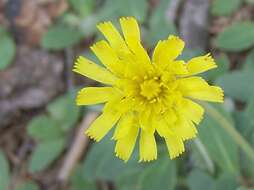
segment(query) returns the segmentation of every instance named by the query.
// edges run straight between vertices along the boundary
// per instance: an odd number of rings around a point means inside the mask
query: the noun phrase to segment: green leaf
[[[121,190],[138,189],[138,190],[145,189],[153,190],[154,189],[158,189],[158,187],[163,187],[163,189],[173,190],[176,184],[176,167],[175,162],[170,160],[168,157],[168,153],[165,150],[163,155],[160,154],[161,157],[157,160],[153,162],[149,163],[141,164],[137,162],[138,152],[136,148],[130,160],[126,163],[118,159],[114,154],[114,143],[107,138],[100,142],[93,145],[89,151],[83,165],[83,171],[84,179],[91,181],[99,180],[110,181],[114,181],[116,185],[117,189]],[[107,137],[111,135],[109,134]]]
[[[248,142],[249,142],[250,146],[254,147],[254,118],[253,120],[254,113],[254,109],[253,104],[254,106],[254,100],[253,100],[248,103],[247,107],[244,112],[242,112],[238,111],[234,116],[239,130],[243,135]],[[254,162],[251,158],[244,154],[241,154],[241,160],[240,165],[241,163],[241,169],[243,172],[245,176],[250,176],[251,179],[251,176],[254,180]]]
[[[150,166],[145,168],[145,169],[140,177],[139,184],[141,188],[139,189],[144,190],[148,190],[146,189],[153,190],[163,189],[168,190],[174,190],[177,182],[176,167],[175,162],[170,160],[167,155],[155,161],[154,164],[150,165]]]
[[[162,145],[158,143],[158,153],[160,156],[157,160],[153,162],[143,163],[137,163],[137,161],[135,161],[138,156],[138,149],[135,149],[135,150],[132,156],[132,160],[130,160],[135,162],[131,165],[126,168],[121,174],[117,176],[116,180],[116,188],[119,190],[127,190],[131,189],[140,190],[145,188],[144,185],[144,178],[148,177],[149,179],[150,175],[150,171],[154,169],[154,174],[158,173],[157,168],[156,166],[163,165],[167,165],[166,163],[164,164],[165,159],[169,160],[168,156],[168,152],[165,146],[160,146]],[[175,162],[171,161],[170,166],[166,169],[168,169],[172,171],[170,173],[169,171],[165,173],[164,169],[160,168],[161,169],[160,171],[166,175],[168,176],[168,177],[167,182],[168,180],[173,183],[168,187],[171,188],[174,184],[175,178],[174,180],[175,175],[173,175],[175,171]],[[159,174],[158,177],[162,177]],[[161,180],[160,178],[158,181]],[[154,186],[152,187],[155,187],[155,183]]]
[[[144,22],[147,14],[148,8],[148,4],[147,0],[138,0],[140,1],[132,0],[127,0],[129,1],[123,0],[106,0],[105,4],[104,5],[101,9],[98,14],[99,18],[99,20],[105,21],[106,20],[118,19],[119,17],[126,16],[132,16],[136,18],[139,22]]]
[[[214,0],[212,4],[212,14],[216,16],[226,16],[231,14],[240,7],[241,3],[241,0]]]
[[[236,110],[238,111],[233,112],[233,116],[235,121],[235,125],[237,129],[246,139],[251,135],[252,131],[254,131],[253,125],[251,125],[251,121],[253,117],[253,114],[250,118],[245,112],[247,111],[244,112],[240,111]]]
[[[236,176],[232,175],[234,174],[228,173],[223,173],[216,182],[215,186],[213,190],[221,190],[219,189],[227,190],[231,190],[236,189],[238,185],[236,181]]]
[[[10,173],[9,164],[3,152],[0,149],[0,189],[3,190],[7,189],[8,185],[9,185],[10,177]]]
[[[106,0],[103,5],[98,11],[98,13],[96,13],[97,19],[98,17],[98,22],[103,21],[111,20],[112,22],[113,18],[115,20],[118,16],[119,12],[118,14],[118,6],[117,1],[115,4],[115,0]]]
[[[51,27],[44,35],[41,42],[42,47],[46,49],[53,50],[60,50],[74,45],[78,43],[82,38],[82,34],[78,29],[70,27],[71,26],[58,25],[54,25],[56,26]]]
[[[241,186],[236,189],[237,190],[254,190],[254,188],[249,188],[247,187]]]
[[[69,2],[73,9],[82,17],[84,17],[92,13],[93,9],[95,5],[95,1],[93,0],[69,0]]]
[[[249,22],[245,21],[247,22],[241,22],[235,23],[230,26],[227,28],[221,33],[216,37],[215,42],[216,46],[219,48],[230,51],[240,51],[245,50],[249,48],[254,45],[254,24],[253,22]]]
[[[9,35],[5,33],[3,29],[0,30],[2,30],[0,34],[0,67],[0,71],[6,68],[12,61],[15,55],[16,49],[16,48],[15,44],[13,40]]]
[[[199,136],[202,143],[204,144],[211,159],[213,159],[223,171],[232,172],[230,173],[235,173],[239,171],[238,149],[237,145],[234,140],[223,127],[221,127],[218,119],[213,117],[215,116],[210,114],[212,113],[208,111],[206,112],[208,113],[205,118],[201,123],[199,129]],[[232,123],[232,119],[230,115],[224,110],[222,106],[217,106],[215,107],[211,106],[215,111],[216,109],[216,114],[219,113],[221,117],[222,117],[228,121],[228,122]]]
[[[18,186],[16,190],[39,190],[39,186],[34,182],[27,182],[23,184],[19,186]]]
[[[140,190],[140,186],[139,182],[141,173],[142,175],[143,168],[139,167],[141,168],[139,168],[135,170],[131,169],[128,172],[128,170],[119,176],[117,177],[115,182],[116,184],[116,188],[119,190],[126,190],[135,189]]]
[[[220,77],[216,80],[216,84],[217,84],[222,87],[222,88],[227,96],[229,96],[238,100],[244,101],[248,101],[249,99],[253,97],[254,93],[254,86],[249,83],[252,81],[254,81],[254,71],[248,70],[248,71],[243,70],[241,71],[234,71],[230,73],[228,73]]]
[[[221,128],[222,128],[231,136],[234,141],[244,152],[246,156],[253,161],[254,161],[254,150],[252,147],[235,128],[233,124],[217,110],[212,106],[206,103],[200,102],[205,108],[207,113],[215,120],[217,121]]]
[[[93,182],[86,180],[88,179],[84,178],[83,172],[83,168],[79,166],[75,169],[74,173],[71,176],[71,190],[86,190],[84,189],[91,190],[97,190],[96,183],[94,180]]]
[[[187,178],[187,183],[190,190],[205,190],[203,189],[209,190],[213,190],[215,184],[215,180],[210,176],[202,171],[198,170],[199,169],[194,169],[189,175]]]
[[[250,125],[254,126],[254,100],[252,97],[252,100],[248,102],[245,112],[244,112],[248,119],[249,119],[250,123]],[[254,131],[254,127],[253,126],[252,131]]]
[[[52,118],[57,121],[62,128],[63,129],[67,131],[70,128],[74,126],[78,119],[80,114],[80,109],[75,103],[75,101],[76,91],[74,92],[70,92],[56,99],[47,106],[47,109]]]
[[[245,60],[244,63],[244,70],[254,70],[254,48],[248,55]]]
[[[0,25],[0,36],[7,34],[6,33],[6,29]]]
[[[59,125],[57,125],[56,121],[49,117],[44,115],[41,115],[34,118],[29,122],[28,127],[28,134],[34,138],[39,141],[51,140],[63,136],[64,134]]]
[[[245,176],[247,176],[251,179],[254,179],[254,161],[250,159],[250,158],[245,155],[243,155],[241,159],[241,168]],[[254,147],[254,135],[252,135],[252,147]]]
[[[64,139],[56,139],[54,140],[48,141],[38,144],[36,148],[32,154],[29,164],[29,171],[35,173],[33,172],[37,172],[47,168],[54,160],[56,160],[63,150],[64,149],[65,141]]]
[[[117,11],[118,10],[120,16],[132,16],[136,18],[139,22],[144,22],[147,14],[148,8],[148,4],[147,0],[137,0],[139,1],[133,0],[127,0],[129,1],[123,0],[113,0],[114,3],[116,3],[116,5],[114,5],[118,7]]]
[[[105,138],[105,139],[98,143],[93,144],[93,145],[89,151],[85,160],[84,159],[83,169],[85,178],[91,181],[94,180],[98,179],[105,180],[113,180],[117,177],[124,175],[130,171],[136,170],[140,167],[142,167],[135,161],[133,162],[134,159],[132,155],[133,160],[129,160],[128,163],[124,163],[123,161],[118,159],[114,154],[114,145],[113,141],[112,141],[107,138]],[[107,137],[109,136],[108,134]]]
[[[167,20],[166,15],[166,11],[169,5],[170,1],[171,0],[161,0],[159,4],[154,10],[149,20],[149,29],[146,38],[145,38],[147,43],[149,47],[155,47],[156,43],[160,40],[167,39],[167,37],[171,34],[176,34],[177,32],[176,27],[173,22]]]
[[[98,17],[98,15],[93,14],[86,17],[86,18],[81,20],[79,24],[79,26],[81,31],[84,36],[84,37],[88,37],[95,33],[95,32],[99,32],[98,31],[96,27],[96,23],[97,25],[100,21]]]

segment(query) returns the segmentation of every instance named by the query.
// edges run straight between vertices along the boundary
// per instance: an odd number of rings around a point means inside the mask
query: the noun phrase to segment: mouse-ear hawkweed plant
[[[157,149],[155,137],[155,131],[164,139],[168,148],[170,158],[172,159],[178,156],[184,152],[184,141],[196,137],[197,131],[195,125],[199,124],[203,116],[204,110],[194,99],[215,102],[223,102],[223,90],[219,87],[210,85],[203,79],[199,76],[195,75],[217,67],[216,64],[210,54],[205,55],[193,58],[187,62],[175,59],[181,54],[184,47],[184,42],[178,37],[170,35],[168,39],[158,42],[152,55],[151,59],[141,43],[140,32],[137,21],[133,17],[120,18],[120,23],[123,35],[120,34],[110,21],[102,23],[97,26],[105,37],[107,41],[103,40],[94,44],[91,49],[105,67],[100,66],[84,57],[79,57],[76,62],[74,67],[74,71],[80,74],[107,85],[103,87],[90,87],[84,88],[78,93],[77,100],[77,105],[88,105],[101,103],[105,103],[102,113],[91,125],[85,133],[92,139],[99,141],[116,125],[113,138],[116,142],[115,150],[116,156],[126,161],[130,158],[136,142],[139,137],[139,143],[140,161],[150,161],[157,158]]]

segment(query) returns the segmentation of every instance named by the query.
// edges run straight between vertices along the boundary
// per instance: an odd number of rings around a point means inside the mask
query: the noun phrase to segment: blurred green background
[[[0,0],[0,190],[159,190],[254,190],[254,47],[254,0],[35,0]],[[207,110],[204,119],[198,128],[199,134],[197,139],[188,141],[186,145],[186,152],[180,157],[170,161],[163,142],[158,138],[159,159],[149,163],[138,163],[138,152],[137,147],[130,161],[124,163],[114,156],[114,144],[109,135],[99,143],[90,142],[81,132],[96,115],[100,107],[77,107],[74,102],[76,90],[83,86],[97,85],[95,82],[75,75],[71,70],[75,59],[79,55],[84,55],[98,62],[89,50],[89,46],[102,37],[95,27],[98,22],[110,20],[117,25],[120,16],[133,16],[140,22],[143,44],[150,53],[158,40],[164,39],[170,34],[177,34],[185,40],[186,46],[181,58],[187,60],[194,56],[211,52],[220,67],[203,75],[210,83],[220,85],[225,91],[225,105],[204,105]]]

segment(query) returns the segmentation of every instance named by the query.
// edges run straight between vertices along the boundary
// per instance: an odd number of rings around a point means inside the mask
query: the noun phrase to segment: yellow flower
[[[105,37],[107,41],[103,40],[94,44],[91,49],[105,67],[101,67],[84,57],[79,57],[76,62],[73,71],[97,81],[105,84],[105,87],[90,87],[84,88],[78,93],[77,100],[77,105],[88,105],[101,103],[105,103],[102,113],[91,125],[85,133],[92,139],[99,141],[116,125],[113,138],[116,142],[115,150],[116,156],[126,161],[130,158],[136,142],[139,137],[139,143],[140,161],[150,161],[157,158],[157,149],[155,137],[155,131],[164,139],[168,148],[170,158],[172,159],[178,156],[184,152],[184,141],[196,137],[197,133],[196,125],[200,122],[203,116],[204,110],[194,99],[216,102],[223,102],[223,92],[221,88],[216,86],[210,86],[205,80],[200,77],[195,75],[217,67],[213,59],[209,54],[193,58],[186,63],[182,60],[175,60],[181,53],[184,47],[184,43],[180,38],[170,35],[167,40],[159,41],[155,48],[151,59],[146,51],[141,44],[139,27],[136,20],[132,17],[120,18],[120,21],[123,37],[112,24],[111,22],[106,22],[102,23],[97,26]]]

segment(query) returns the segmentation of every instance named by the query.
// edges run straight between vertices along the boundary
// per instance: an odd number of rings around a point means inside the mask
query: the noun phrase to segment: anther
[[[131,79],[133,80],[137,80],[138,78],[139,77],[135,76]]]
[[[156,101],[155,97],[154,100],[153,98],[150,102],[149,100],[150,103],[155,103]]]

